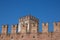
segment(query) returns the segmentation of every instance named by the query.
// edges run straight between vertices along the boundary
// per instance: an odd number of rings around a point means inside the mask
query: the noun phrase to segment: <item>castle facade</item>
[[[36,18],[36,17],[29,15],[27,16],[25,16],[19,19],[19,23],[15,25],[12,25],[11,31],[10,35],[8,32],[8,25],[2,25],[2,31],[0,35],[0,40],[60,40],[60,22],[55,23],[57,22],[55,22],[53,23],[54,27],[54,31],[52,32],[48,32],[48,28],[49,24],[47,23],[42,23],[42,32],[37,31],[39,30],[39,19]],[[18,29],[18,33],[17,31]]]

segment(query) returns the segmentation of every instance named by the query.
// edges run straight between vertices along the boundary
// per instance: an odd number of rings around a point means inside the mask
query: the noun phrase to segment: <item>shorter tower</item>
[[[8,25],[2,25],[2,34],[7,34],[8,30]]]
[[[42,33],[48,33],[48,23],[42,23]]]

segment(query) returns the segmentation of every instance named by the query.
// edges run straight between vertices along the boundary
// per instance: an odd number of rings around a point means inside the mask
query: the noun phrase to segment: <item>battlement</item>
[[[12,25],[11,32],[12,34],[16,34],[17,32],[18,25],[16,24],[17,25]]]
[[[42,30],[43,34],[44,32],[48,33],[48,23],[42,23]]]
[[[8,29],[8,25],[2,25],[2,34],[7,34]]]
[[[54,27],[54,32],[60,32],[60,22],[55,22],[53,23]],[[42,33],[49,33],[48,30],[48,23],[42,23]],[[11,25],[11,34],[16,34],[17,33],[18,25],[18,24],[14,25]],[[8,25],[2,25],[2,32],[0,33],[4,34],[7,34],[8,32]],[[25,29],[26,31],[26,28]]]
[[[56,26],[59,26],[60,24],[60,22],[54,22],[55,27]]]
[[[60,32],[60,22],[55,22],[53,23],[54,27],[54,32]]]
[[[29,15],[25,16],[24,16],[19,19],[19,22],[22,22],[28,20],[33,20],[38,22],[39,20],[39,19],[33,16]]]
[[[26,32],[31,33],[38,33],[39,29],[39,27],[38,29],[39,25],[38,22],[39,24],[39,19],[38,19],[33,16],[29,15],[30,16],[25,16],[19,19],[19,22],[17,26],[17,24],[15,25],[11,25],[11,34],[15,34],[19,31],[16,30],[20,30],[19,33],[28,33]],[[46,23],[42,23],[42,33],[50,33],[48,31],[49,23],[48,22]],[[52,32],[60,32],[60,22],[55,22],[53,23],[54,31]],[[4,34],[7,34],[8,32],[8,25],[2,25],[2,32],[0,33]]]
[[[8,25],[2,25],[2,30],[1,34],[8,34]],[[15,35],[18,27],[17,23],[16,25],[11,25],[11,34],[14,34],[15,32]]]
[[[38,19],[33,16],[29,15],[30,16],[25,16],[19,19],[19,23],[17,24],[15,24],[11,25],[11,33],[9,35],[8,31],[8,27],[10,26],[6,25],[2,25],[2,31],[0,35],[0,40],[60,40],[60,22],[55,22],[53,23],[54,31],[53,32],[49,32],[48,29],[49,29],[48,26],[49,28],[49,23],[48,22],[46,23],[42,23],[42,32],[38,32],[39,30],[39,19]]]

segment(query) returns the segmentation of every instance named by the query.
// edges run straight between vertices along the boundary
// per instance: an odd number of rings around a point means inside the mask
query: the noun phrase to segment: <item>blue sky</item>
[[[40,22],[39,27],[39,31],[43,30],[41,29],[42,25],[42,22],[48,22],[49,24],[49,31],[52,31],[53,29],[53,24],[52,26],[53,22],[57,22],[60,21],[60,0],[0,0],[0,30],[1,30],[2,23],[3,24],[8,24],[9,26],[10,27],[8,28],[10,32],[11,28],[12,23],[13,24],[17,24],[20,17],[31,14],[32,15],[38,18],[39,18],[39,24]],[[0,32],[1,32],[2,31],[0,31]]]

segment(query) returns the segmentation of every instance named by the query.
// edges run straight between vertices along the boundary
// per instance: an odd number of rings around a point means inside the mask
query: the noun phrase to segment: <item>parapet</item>
[[[38,31],[38,24],[39,26],[38,22],[39,24],[39,19],[33,16],[29,15],[28,15],[26,16],[25,16],[19,19],[19,24],[18,22],[19,26],[20,27],[22,28],[20,29],[22,30],[18,29],[18,25],[16,24],[17,25],[12,25],[11,30],[11,34],[16,34],[17,32],[17,30],[20,30],[21,33],[26,33],[28,29],[30,33],[31,32],[35,31],[33,32]],[[42,23],[42,33],[48,33],[48,28],[49,24],[47,23]],[[54,27],[54,32],[60,32],[60,22],[55,23],[57,22],[55,22],[53,23]],[[8,32],[8,25],[2,25],[2,34],[7,34]],[[28,20],[28,21],[27,22],[27,20]],[[31,27],[31,25],[32,25],[32,26]],[[30,29],[29,30],[29,28],[30,28]],[[31,31],[31,29],[32,29],[32,30]],[[33,31],[33,29],[34,29],[34,30]]]
[[[30,15],[26,15],[28,16],[25,16],[19,19],[19,22],[22,22],[28,20],[33,20],[37,22],[39,21],[38,18],[35,17]]]
[[[2,25],[2,30],[1,34],[8,34],[8,25]],[[16,24],[17,25],[12,25],[11,30],[11,34],[16,33],[17,33],[17,31],[18,25]]]
[[[2,34],[7,34],[8,30],[8,25],[2,25]]]
[[[55,22],[53,23],[54,27],[54,32],[59,32],[60,30],[60,22]]]
[[[48,23],[42,23],[42,33],[48,33]]]
[[[14,25],[12,25],[11,30],[11,34],[16,34],[17,32],[18,24]]]
[[[52,32],[60,32],[60,22],[55,22],[53,23],[54,27],[54,31]],[[48,23],[42,23],[42,33],[48,33]],[[14,25],[12,25],[11,28],[11,34],[16,34],[18,29],[18,24]],[[2,25],[2,32],[0,33],[4,34],[7,34],[8,32],[8,25]]]

